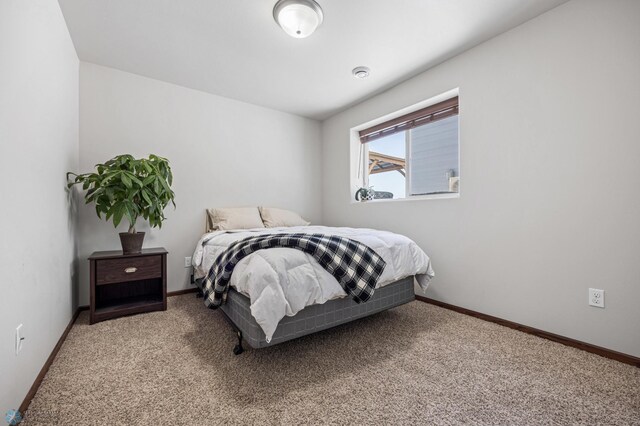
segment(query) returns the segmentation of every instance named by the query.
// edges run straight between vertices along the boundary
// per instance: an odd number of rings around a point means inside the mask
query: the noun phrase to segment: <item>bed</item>
[[[205,233],[197,243],[192,259],[194,270],[194,282],[201,296],[205,277],[220,254],[235,242],[253,236],[308,233],[340,236],[363,243],[375,251],[387,264],[380,276],[374,293],[368,301],[359,304],[352,300],[332,275],[324,269],[311,255],[295,249],[278,247],[254,252],[239,262],[231,276],[226,301],[219,307],[239,338],[233,352],[238,354],[243,352],[243,341],[253,348],[263,348],[323,330],[392,308],[414,300],[414,281],[425,290],[434,274],[429,257],[410,239],[399,234],[371,229],[315,226],[292,226],[286,227],[258,228],[237,230],[219,230]]]

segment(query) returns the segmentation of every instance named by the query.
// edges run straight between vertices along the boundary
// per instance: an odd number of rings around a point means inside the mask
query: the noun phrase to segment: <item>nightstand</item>
[[[166,273],[167,251],[163,248],[143,249],[141,253],[123,255],[121,251],[107,251],[95,252],[89,257],[90,265],[90,324],[126,315],[155,311],[166,310]]]

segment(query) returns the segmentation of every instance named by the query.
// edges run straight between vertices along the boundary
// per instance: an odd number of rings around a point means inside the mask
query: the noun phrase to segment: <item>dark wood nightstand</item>
[[[163,248],[142,249],[142,253],[123,255],[122,251],[109,251],[95,252],[89,257],[90,265],[90,324],[126,315],[153,311],[166,310],[166,273],[167,251]]]

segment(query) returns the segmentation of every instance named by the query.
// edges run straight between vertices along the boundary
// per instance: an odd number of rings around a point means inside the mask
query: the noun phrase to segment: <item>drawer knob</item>
[[[124,269],[124,272],[129,274],[131,273],[135,273],[137,270],[137,268],[135,267],[129,267]]]

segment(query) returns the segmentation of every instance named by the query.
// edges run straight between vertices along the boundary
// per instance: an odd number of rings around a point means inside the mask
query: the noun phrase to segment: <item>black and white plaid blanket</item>
[[[313,256],[323,268],[333,275],[347,293],[358,303],[367,301],[373,294],[378,280],[386,265],[385,261],[371,248],[357,241],[347,238],[332,235],[299,233],[297,234],[274,234],[245,238],[234,243],[218,256],[204,280],[203,291],[206,306],[213,309],[217,308],[226,301],[230,278],[235,267],[240,260],[258,250],[279,247],[298,249]]]

